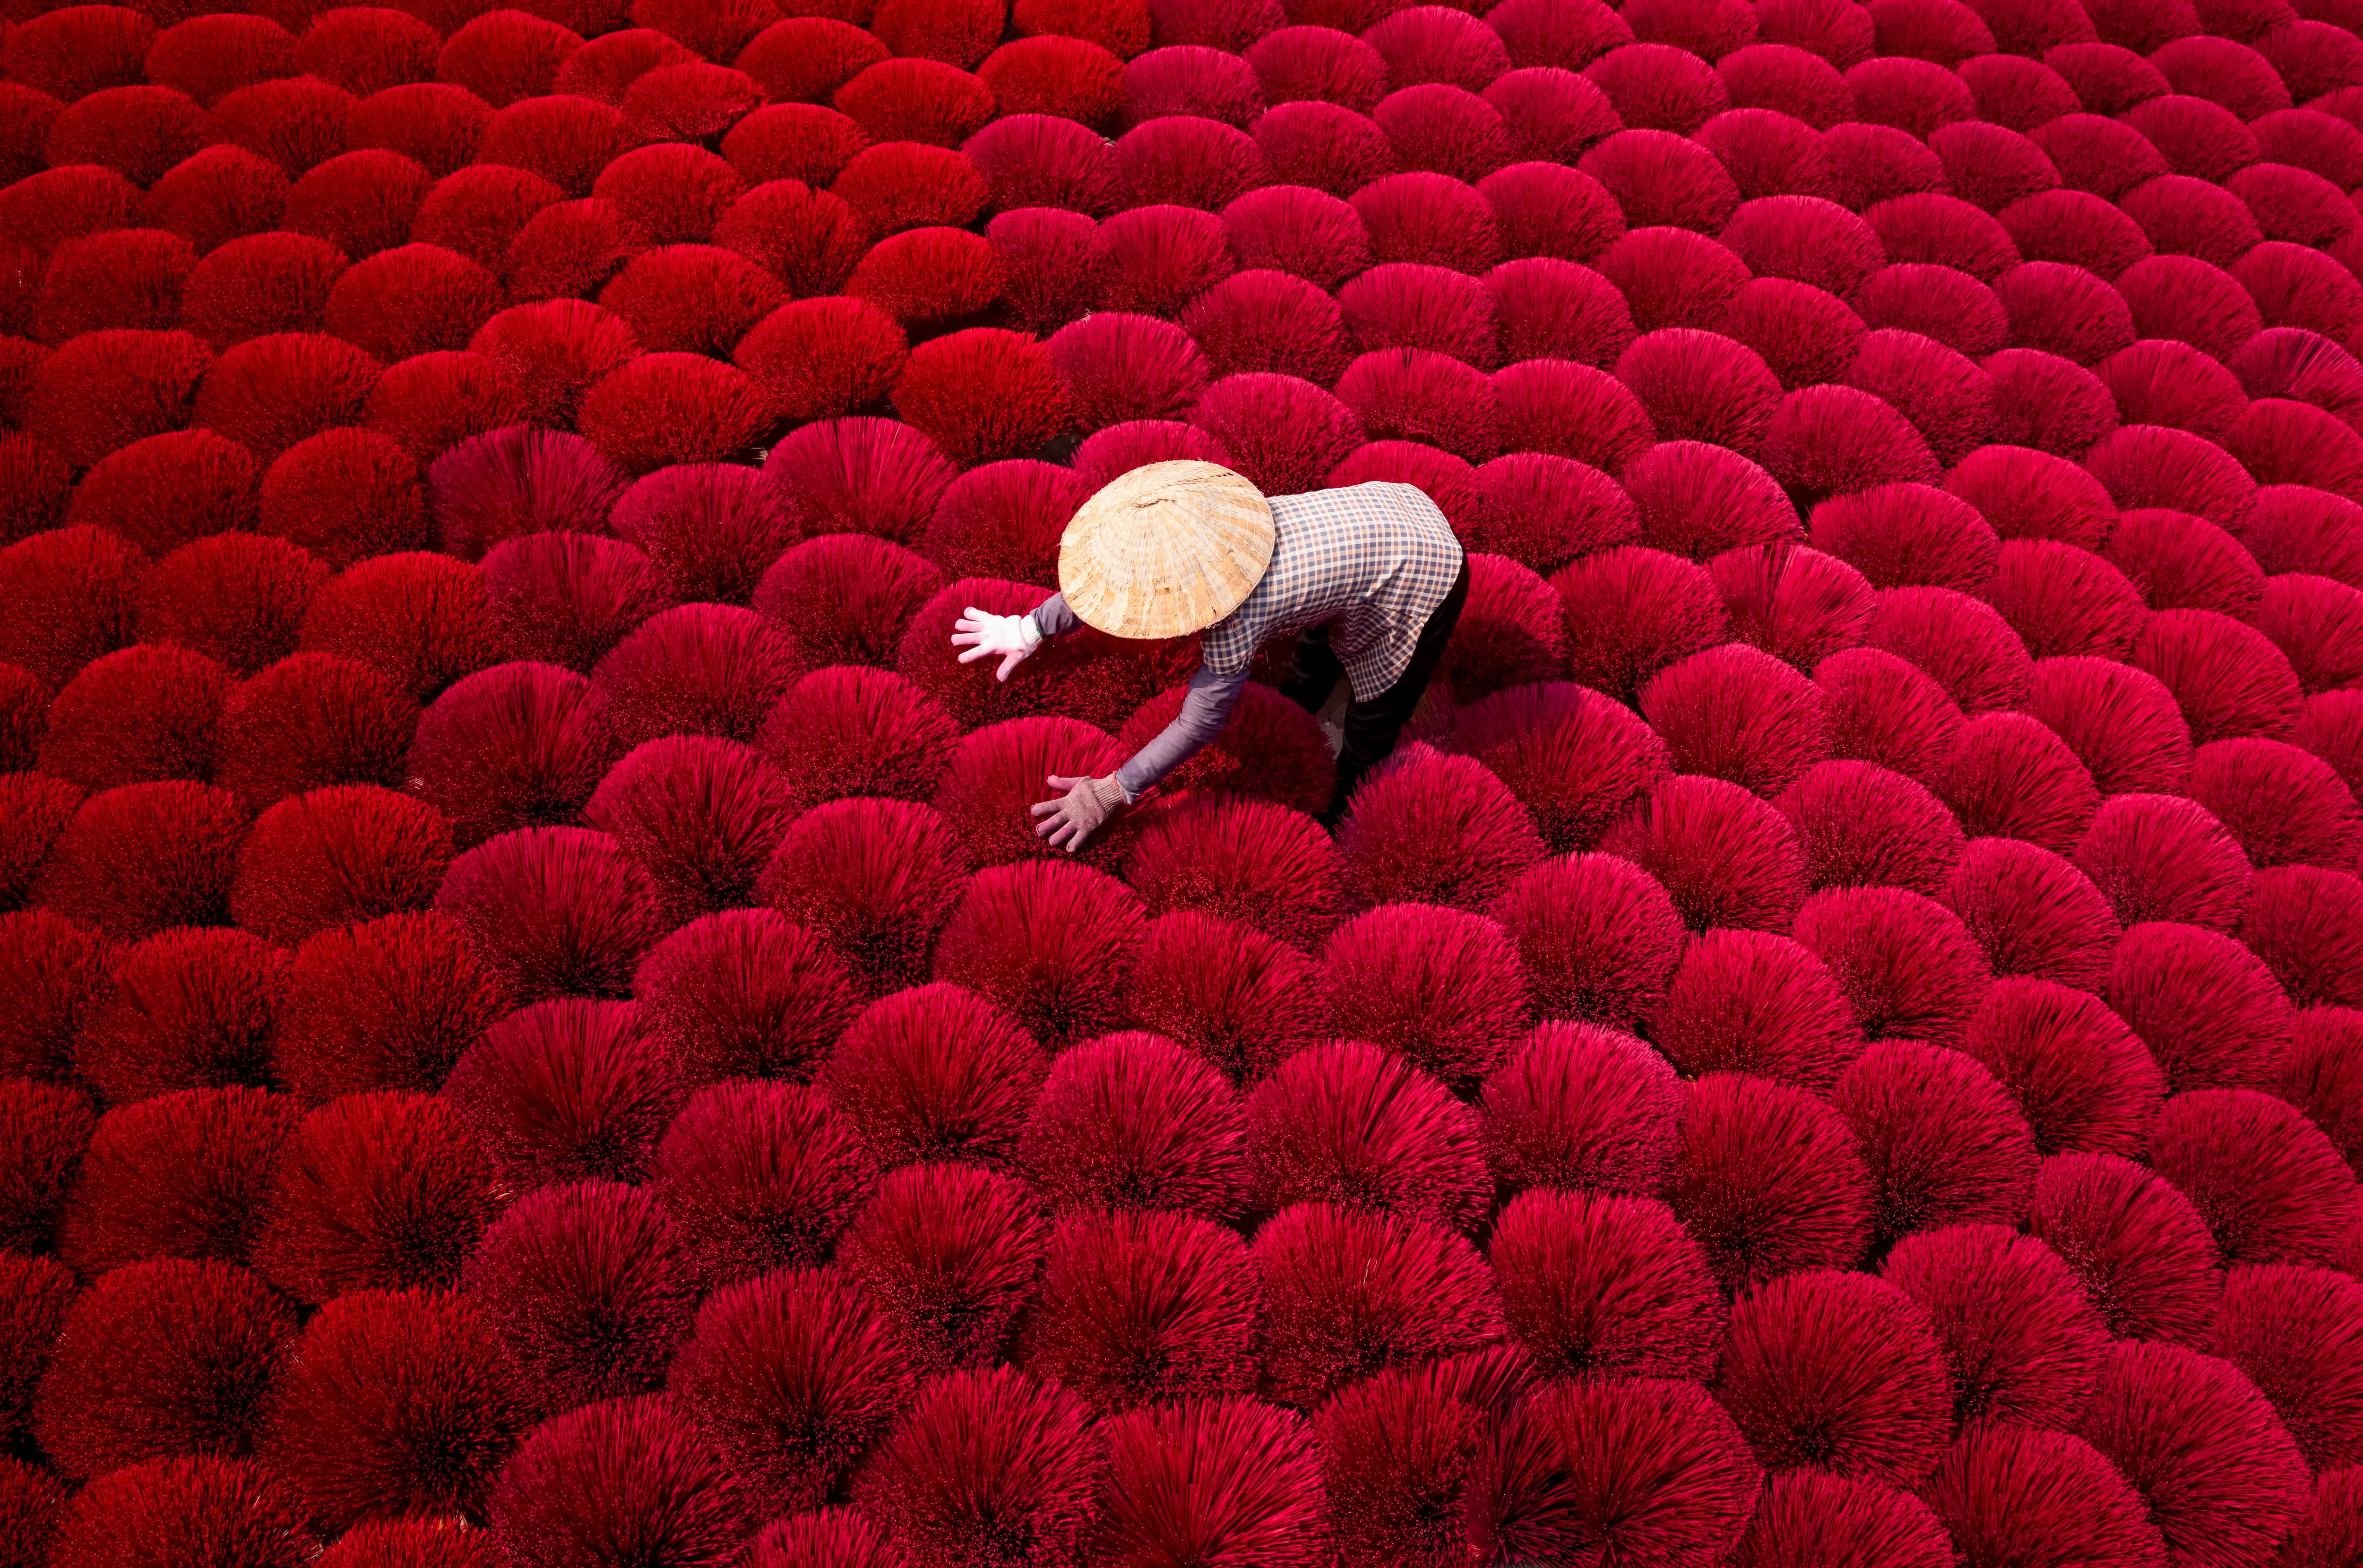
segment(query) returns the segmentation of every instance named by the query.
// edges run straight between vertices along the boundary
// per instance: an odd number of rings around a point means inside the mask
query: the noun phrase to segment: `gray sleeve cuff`
[[[1048,639],[1065,635],[1074,630],[1080,622],[1060,594],[1054,594],[1036,608],[1025,618],[1039,639]]]

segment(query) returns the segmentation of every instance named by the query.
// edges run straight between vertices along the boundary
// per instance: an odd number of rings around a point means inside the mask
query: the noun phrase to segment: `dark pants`
[[[1345,709],[1335,792],[1320,821],[1333,828],[1342,817],[1353,790],[1371,767],[1391,754],[1439,662],[1469,593],[1470,574],[1465,556],[1454,584],[1424,625],[1409,663],[1393,685],[1372,698],[1352,700]],[[1326,705],[1345,670],[1330,645],[1326,624],[1306,628],[1300,634],[1290,675],[1279,689],[1306,711],[1317,714]]]

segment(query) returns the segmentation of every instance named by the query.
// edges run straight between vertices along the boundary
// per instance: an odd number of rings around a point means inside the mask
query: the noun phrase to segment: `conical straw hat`
[[[1083,622],[1115,636],[1164,639],[1201,629],[1225,617],[1249,595],[1268,567],[1277,536],[1270,505],[1251,483],[1226,467],[1198,461],[1169,461],[1137,468],[1107,484],[1079,509],[1062,536],[1059,562],[1059,583],[1066,603]]]

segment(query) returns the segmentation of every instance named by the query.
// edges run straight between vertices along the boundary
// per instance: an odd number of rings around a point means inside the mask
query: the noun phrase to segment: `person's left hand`
[[[1092,835],[1128,802],[1114,775],[1099,778],[1050,776],[1046,781],[1062,795],[1057,799],[1037,803],[1029,809],[1037,821],[1034,831],[1070,854],[1086,845]]]
[[[1025,616],[997,616],[971,605],[955,622],[951,641],[954,647],[965,650],[957,655],[963,665],[987,657],[1000,660],[995,674],[996,681],[1007,682],[1013,671],[1031,654],[1042,640]]]

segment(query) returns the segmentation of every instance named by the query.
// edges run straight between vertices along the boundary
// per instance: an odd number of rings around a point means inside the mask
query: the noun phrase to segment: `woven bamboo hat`
[[[1269,564],[1277,537],[1270,506],[1252,483],[1226,468],[1202,461],[1169,461],[1138,467],[1104,486],[1079,509],[1062,535],[1059,562],[1059,583],[1066,603],[1083,622],[1114,636],[1164,639],[1201,629],[1228,616],[1252,591]]]

